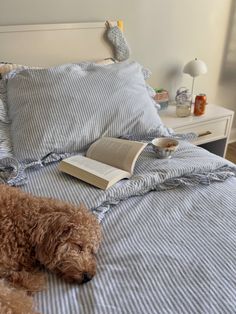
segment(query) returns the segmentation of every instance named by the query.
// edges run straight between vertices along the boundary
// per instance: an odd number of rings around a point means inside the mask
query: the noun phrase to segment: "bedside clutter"
[[[175,98],[176,110],[176,116],[179,117],[186,117],[191,115],[192,111],[194,115],[199,116],[205,114],[207,102],[207,99],[206,94],[198,94],[194,99],[193,96],[190,92],[186,87],[182,87],[177,90]],[[156,93],[154,97],[153,97],[155,101],[161,106],[160,110],[168,109],[167,108],[169,104],[169,95],[167,90],[163,89],[154,89]]]

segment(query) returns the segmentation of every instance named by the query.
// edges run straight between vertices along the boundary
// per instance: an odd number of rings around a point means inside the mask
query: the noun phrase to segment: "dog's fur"
[[[19,287],[29,292],[34,292],[39,290],[43,287],[44,281],[43,274],[38,272],[42,266],[55,273],[67,280],[82,283],[88,281],[95,275],[96,267],[95,253],[97,252],[101,239],[101,230],[97,220],[87,209],[82,206],[78,207],[56,200],[45,198],[35,197],[21,191],[21,190],[0,184],[0,276],[9,282],[15,287]]]
[[[30,295],[29,297],[26,292],[21,290],[10,287],[3,281],[5,280],[0,280],[0,314],[39,314],[39,312],[36,312],[34,308],[35,308],[34,304],[33,299]]]

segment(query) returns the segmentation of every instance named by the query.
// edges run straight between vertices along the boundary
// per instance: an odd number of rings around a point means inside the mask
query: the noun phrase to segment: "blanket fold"
[[[60,185],[65,186],[65,192],[70,184],[75,184],[79,195],[81,196],[80,201],[82,202],[86,201],[86,205],[96,214],[99,220],[102,220],[111,206],[130,197],[135,196],[143,195],[151,191],[162,191],[177,188],[188,185],[194,187],[200,185],[208,185],[214,182],[222,182],[231,177],[236,177],[236,166],[232,163],[203,149],[185,141],[180,141],[180,145],[171,159],[158,159],[150,146],[146,147],[139,157],[136,163],[133,175],[129,180],[122,180],[107,190],[105,191],[99,189],[59,172],[57,168],[57,162],[63,158],[67,157],[67,154],[53,155],[46,156],[45,160],[38,161],[21,166],[17,165],[17,161],[13,159],[8,159],[13,163],[7,165],[6,161],[0,160],[0,177],[3,183],[14,185],[25,183],[24,171],[22,169],[27,170],[29,177],[31,172],[38,171],[35,169],[48,165],[52,166],[53,178],[60,181]],[[41,185],[40,190],[40,195],[44,196],[49,184],[45,187]],[[11,173],[15,173],[16,184],[14,184],[14,178]],[[19,180],[22,175],[23,181]],[[52,193],[51,197],[55,197]]]

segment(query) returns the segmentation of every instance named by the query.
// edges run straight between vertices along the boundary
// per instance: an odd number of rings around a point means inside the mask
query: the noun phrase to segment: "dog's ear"
[[[59,244],[66,241],[70,236],[74,225],[69,219],[68,215],[61,213],[50,213],[46,214],[39,218],[37,222],[31,231],[31,242],[35,249],[36,257],[40,262],[46,266],[46,264],[51,263],[54,257],[55,252]]]

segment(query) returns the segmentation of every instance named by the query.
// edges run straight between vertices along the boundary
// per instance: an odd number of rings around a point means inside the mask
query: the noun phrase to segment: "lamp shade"
[[[202,74],[208,73],[207,72],[207,68],[206,64],[202,61],[196,58],[196,59],[193,60],[187,63],[184,67],[183,72],[190,75],[192,77],[196,77]]]

